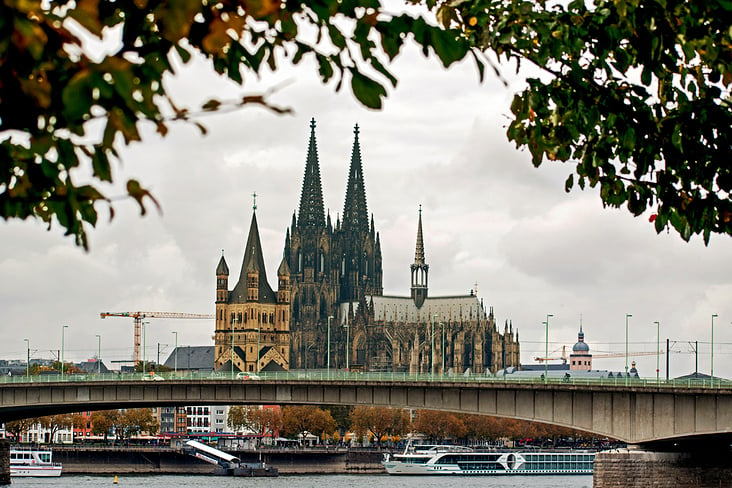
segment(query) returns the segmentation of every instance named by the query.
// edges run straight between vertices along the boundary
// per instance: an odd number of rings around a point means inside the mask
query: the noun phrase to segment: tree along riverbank
[[[126,473],[149,474],[211,474],[216,467],[177,449],[160,447],[81,447],[53,446],[54,461],[63,463],[63,474],[119,474]],[[286,449],[254,451],[244,451],[226,450],[246,462],[256,462],[260,460],[279,469],[279,474],[350,474],[361,473],[376,474],[385,472],[380,462],[383,456],[382,451],[370,449]]]

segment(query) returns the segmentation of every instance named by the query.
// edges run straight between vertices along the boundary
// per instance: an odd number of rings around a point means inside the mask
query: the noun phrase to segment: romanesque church
[[[323,368],[441,374],[485,373],[520,364],[518,334],[507,321],[501,334],[491,307],[488,311],[475,293],[438,297],[429,296],[428,277],[429,266],[426,262],[421,209],[418,216],[415,261],[404,269],[412,271],[410,296],[384,296],[382,284],[383,273],[380,238],[367,207],[358,125],[355,129],[342,217],[333,223],[324,208],[314,119],[311,124],[300,203],[285,234],[283,258],[278,270],[278,292],[274,293],[267,282],[254,213],[239,280],[233,291],[228,291],[228,268],[222,255],[217,271],[216,367],[225,370],[233,364],[238,371],[255,371],[281,369],[319,369]]]

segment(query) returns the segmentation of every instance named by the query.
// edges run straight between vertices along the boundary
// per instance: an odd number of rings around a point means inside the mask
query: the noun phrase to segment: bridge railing
[[[547,378],[531,376],[481,374],[459,375],[420,373],[388,372],[361,372],[342,370],[299,370],[295,371],[248,373],[214,372],[191,372],[187,371],[148,373],[63,374],[48,374],[33,376],[0,376],[0,384],[25,384],[71,382],[77,383],[106,381],[147,383],[152,382],[199,381],[205,382],[234,381],[244,384],[262,381],[300,381],[304,382],[321,381],[352,382],[356,383],[371,382],[427,383],[495,383],[525,385],[627,386],[646,388],[676,389],[680,388],[697,389],[723,389],[732,390],[732,381],[718,378],[657,380],[653,378],[625,377],[621,376],[601,378],[551,376]]]

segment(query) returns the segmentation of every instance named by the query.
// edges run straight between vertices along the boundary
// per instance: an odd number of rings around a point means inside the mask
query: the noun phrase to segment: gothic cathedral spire
[[[429,266],[425,260],[422,225],[422,210],[420,204],[419,211],[419,215],[416,246],[414,263],[410,266],[411,270],[411,297],[414,301],[417,308],[421,308],[427,296],[428,290],[428,274]]]
[[[310,125],[311,130],[301,196],[298,220],[298,226],[301,228],[323,228],[325,225],[325,217],[322,188],[319,165],[315,133],[316,119],[312,118]]]
[[[343,229],[348,232],[369,232],[369,224],[361,157],[359,139],[359,129],[357,123],[354,129],[354,139],[348,180],[343,215]]]

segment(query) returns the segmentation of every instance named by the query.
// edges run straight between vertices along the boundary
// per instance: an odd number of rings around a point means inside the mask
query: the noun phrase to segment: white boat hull
[[[10,471],[11,477],[57,477],[61,476],[62,468],[59,464],[59,466],[11,466]]]

